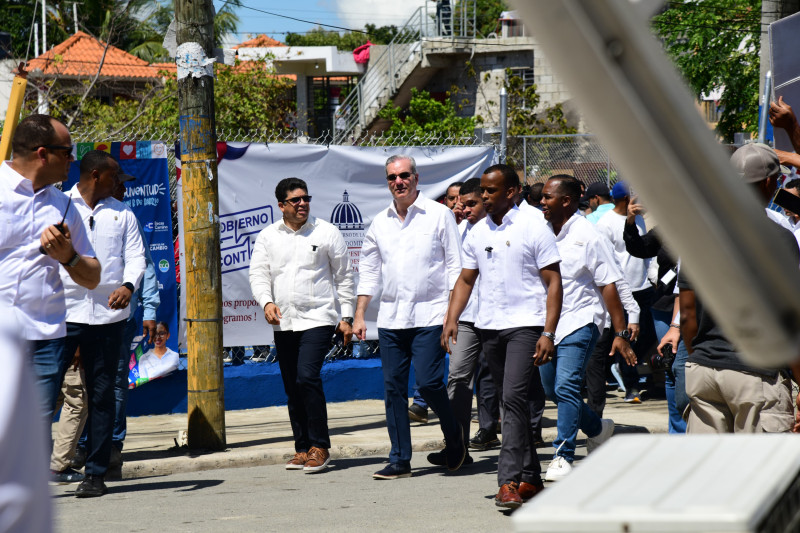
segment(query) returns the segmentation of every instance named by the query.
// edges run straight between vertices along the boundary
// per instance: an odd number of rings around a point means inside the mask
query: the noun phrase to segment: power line
[[[277,17],[310,24],[338,29],[351,32],[367,34],[366,30],[354,29],[311,21],[267,11],[255,8],[242,4],[238,4],[239,7]],[[227,5],[231,0],[226,0],[225,5]]]

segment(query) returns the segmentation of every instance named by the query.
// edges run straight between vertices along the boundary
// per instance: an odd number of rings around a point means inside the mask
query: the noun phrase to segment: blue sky
[[[418,6],[423,4],[426,0],[294,0],[290,2],[271,0],[242,0],[242,5],[261,10],[271,12],[285,17],[274,16],[245,8],[238,8],[237,13],[240,19],[239,34],[232,40],[239,42],[247,39],[249,34],[255,35],[264,33],[282,42],[286,32],[306,32],[317,26],[317,22],[346,28],[363,29],[365,23],[369,22],[378,26],[394,24],[402,25]],[[215,6],[219,9],[224,4],[224,0],[214,0]],[[284,17],[303,19],[311,22],[302,22],[289,19]]]

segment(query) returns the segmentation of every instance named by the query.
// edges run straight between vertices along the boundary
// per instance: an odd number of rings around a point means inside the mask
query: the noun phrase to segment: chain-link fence
[[[549,177],[556,174],[565,174],[572,175],[587,184],[595,182],[606,182],[609,186],[618,180],[618,171],[608,153],[593,134],[576,134],[572,135],[543,135],[508,137],[507,161],[511,166],[524,171],[527,183],[543,182]]]
[[[117,142],[140,141],[164,141],[167,145],[171,205],[177,205],[177,185],[175,143],[179,136],[178,129],[126,128],[122,130],[90,129],[72,131],[73,142]],[[334,144],[331,136],[312,138],[296,131],[252,130],[236,129],[238,130],[217,130],[218,142],[277,143],[328,145]],[[363,140],[360,146],[478,146],[491,144],[473,136],[443,136],[434,134],[423,136],[410,135],[406,136],[394,134],[390,136],[373,136]],[[226,365],[236,365],[245,363],[273,363],[278,361],[274,346],[230,346],[224,348],[225,352],[224,360]],[[325,361],[353,358],[369,358],[378,356],[378,341],[355,342],[345,346],[334,337]],[[172,209],[174,237],[177,239],[179,224],[177,209]],[[181,357],[180,368],[186,368],[186,358],[185,347],[181,347]],[[177,285],[179,296],[181,289],[180,281]],[[180,270],[180,265],[176,263],[176,268]]]

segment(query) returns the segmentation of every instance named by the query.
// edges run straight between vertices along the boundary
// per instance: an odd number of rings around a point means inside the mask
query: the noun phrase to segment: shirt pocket
[[[0,214],[0,249],[13,248],[18,246],[24,243],[28,237],[29,233],[26,229],[25,217],[12,214]],[[34,236],[34,238],[39,239],[40,235]]]
[[[98,229],[96,239],[95,250],[98,255],[105,257],[104,267],[118,260],[122,260],[122,253],[124,245],[124,238],[121,232],[110,229]]]

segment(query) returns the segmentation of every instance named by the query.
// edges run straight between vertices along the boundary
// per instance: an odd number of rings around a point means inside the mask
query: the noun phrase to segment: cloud
[[[362,29],[367,22],[379,26],[394,25],[402,27],[418,7],[427,4],[427,8],[430,13],[435,13],[435,2],[423,0],[334,0],[335,10],[340,19],[347,28]]]

